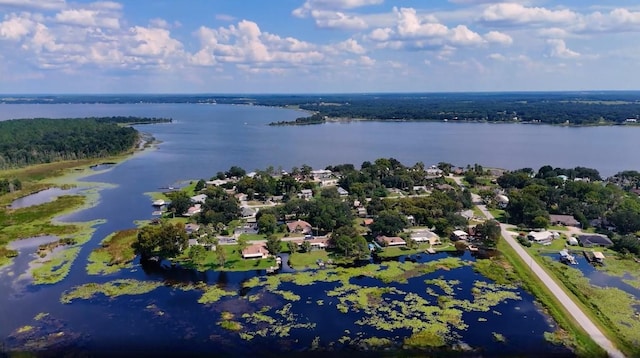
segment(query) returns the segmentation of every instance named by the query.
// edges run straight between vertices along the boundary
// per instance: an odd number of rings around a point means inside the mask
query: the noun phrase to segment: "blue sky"
[[[596,90],[636,90],[640,81],[640,3],[628,0],[612,0],[605,3],[588,0],[522,0],[502,1],[480,0],[157,0],[88,1],[51,0],[0,0],[0,93],[292,93]]]

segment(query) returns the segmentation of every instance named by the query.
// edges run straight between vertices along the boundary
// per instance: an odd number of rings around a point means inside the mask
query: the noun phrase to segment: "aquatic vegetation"
[[[102,220],[97,220],[76,225],[76,231],[73,235],[62,238],[57,242],[42,246],[40,251],[41,257],[31,262],[30,265],[34,284],[53,284],[62,281],[69,273],[72,265],[80,252],[80,246],[88,241],[95,230],[94,225],[104,222]],[[64,247],[67,245],[74,245],[70,247]]]
[[[49,316],[49,313],[48,313],[40,312],[42,313],[38,313],[34,318],[34,320],[39,321]]]
[[[443,279],[441,277],[437,279],[426,280],[425,283],[429,285],[434,285],[440,288],[445,294],[450,296],[454,294],[454,286],[459,285],[461,281],[457,280],[452,280],[448,281]],[[432,293],[431,295],[436,295]]]
[[[281,296],[285,299],[289,301],[298,301],[302,298],[300,296],[290,291],[279,290],[276,290],[272,291],[272,293],[277,294]]]
[[[222,321],[218,323],[221,327],[227,330],[234,331],[236,332],[242,330],[243,326],[239,323],[234,321]]]
[[[272,309],[269,307],[263,307],[259,312],[246,313],[241,316],[245,320],[244,331],[240,333],[240,337],[245,340],[251,340],[257,336],[264,337],[288,337],[292,329],[313,329],[317,324],[309,322],[299,322],[300,317],[292,312],[291,313],[292,303],[287,303],[281,309],[277,310],[270,316],[266,314]]]
[[[89,283],[77,286],[70,290],[63,293],[60,299],[61,303],[66,304],[70,303],[76,299],[90,299],[101,293],[102,294],[108,297],[117,297],[125,295],[138,295],[150,292],[163,285],[163,283],[155,281],[141,281],[130,279],[120,279],[102,284],[94,283]]]
[[[20,334],[28,332],[34,329],[34,327],[29,325],[25,325],[27,326],[23,326],[19,328],[18,327],[17,333]]]
[[[75,343],[81,338],[80,334],[65,329],[66,324],[62,321],[54,318],[49,315],[39,317],[41,318],[37,320],[35,318],[33,324],[23,326],[17,329],[4,340],[2,345],[3,353],[12,352],[17,354],[9,354],[12,356],[37,356],[39,352],[46,352],[59,347],[69,346]]]
[[[381,348],[388,347],[394,345],[393,341],[387,338],[371,337],[370,338],[366,338],[359,341],[357,345],[364,346],[364,348]]]
[[[89,255],[87,267],[87,273],[91,275],[114,273],[122,269],[131,267],[131,263],[136,256],[135,251],[132,245],[137,238],[137,229],[130,229],[117,232],[110,235],[101,242],[101,247],[96,249]]]
[[[499,256],[487,259],[478,260],[472,264],[475,271],[492,280],[500,284],[513,284],[519,282],[519,280],[513,269],[505,259]]]
[[[506,342],[506,338],[501,334],[496,332],[492,332],[493,339],[497,342],[502,342],[502,343]]]
[[[207,286],[204,288],[204,292],[202,296],[198,299],[198,303],[204,304],[208,304],[218,302],[222,298],[226,296],[233,296],[237,294],[234,292],[225,290],[214,285],[212,286]]]
[[[558,328],[553,332],[544,332],[544,336],[545,340],[551,343],[559,346],[563,345],[568,346],[574,346],[577,344],[576,339],[573,335],[570,334],[566,331],[562,329]]]
[[[446,343],[445,339],[442,336],[445,332],[434,327],[432,328],[421,331],[414,333],[410,336],[404,339],[404,345],[408,347],[415,348],[428,348],[441,347],[445,345]]]
[[[61,252],[52,254],[54,256],[35,268],[32,272],[33,280],[34,284],[53,284],[62,281],[68,274],[72,265],[80,250],[80,247],[73,247],[71,248],[63,249]]]

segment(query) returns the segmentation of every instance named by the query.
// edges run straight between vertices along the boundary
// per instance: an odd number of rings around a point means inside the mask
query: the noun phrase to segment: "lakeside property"
[[[112,260],[113,256],[106,258],[105,252],[111,249],[116,250],[111,255],[121,250],[116,246],[123,245],[122,250],[132,250],[131,243],[137,239],[137,235],[124,235],[122,240],[112,247],[107,241],[104,246],[98,243],[110,234],[135,227],[133,221],[150,219],[153,210],[152,199],[141,194],[162,187],[181,187],[143,166],[147,162],[154,163],[151,159],[157,160],[166,158],[167,152],[160,151],[143,153],[125,166],[129,165],[136,170],[126,173],[127,182],[112,182],[120,184],[110,186],[91,208],[80,213],[72,214],[70,218],[81,221],[98,218],[109,218],[107,223],[96,222],[93,237],[76,256],[69,268],[69,274],[55,286],[40,286],[43,292],[50,293],[59,290],[61,295],[66,291],[72,292],[73,287],[94,283],[101,285],[84,287],[85,291],[92,291],[96,286],[96,294],[84,309],[99,309],[105,302],[103,294],[114,298],[115,302],[129,304],[130,300],[142,300],[146,305],[140,308],[140,312],[148,312],[157,318],[171,315],[172,309],[159,303],[175,295],[196,298],[192,301],[215,302],[209,309],[213,310],[224,309],[228,311],[229,306],[225,306],[226,299],[236,303],[246,301],[234,301],[234,296],[220,291],[224,284],[212,284],[211,276],[224,282],[224,277],[249,277],[265,275],[267,268],[275,267],[277,263],[276,258],[253,259],[249,258],[242,258],[243,251],[240,247],[243,241],[252,246],[260,246],[260,256],[271,255],[267,247],[269,234],[260,231],[260,227],[273,228],[274,242],[280,241],[280,254],[296,251],[286,260],[294,270],[306,270],[316,272],[323,263],[327,272],[347,261],[353,261],[353,257],[366,254],[374,261],[396,257],[402,262],[438,260],[444,253],[430,254],[424,253],[429,248],[451,250],[451,255],[455,255],[459,252],[469,260],[474,260],[468,251],[478,247],[477,255],[483,252],[491,252],[491,241],[482,236],[491,234],[491,227],[485,227],[479,232],[469,229],[485,222],[473,205],[465,204],[464,191],[481,194],[485,189],[497,190],[499,185],[498,179],[506,173],[501,172],[486,174],[487,170],[474,167],[464,168],[451,167],[450,176],[439,172],[440,168],[425,167],[423,173],[417,165],[416,177],[424,176],[424,182],[417,182],[411,171],[413,166],[398,166],[395,161],[385,162],[384,158],[379,163],[371,162],[371,168],[365,174],[374,173],[385,179],[384,183],[368,185],[369,180],[358,175],[342,175],[352,171],[350,167],[338,165],[339,171],[333,167],[323,169],[303,168],[317,173],[318,178],[303,179],[295,184],[287,179],[281,180],[285,175],[278,169],[273,169],[272,180],[259,175],[255,178],[226,182],[229,178],[220,179],[204,180],[203,192],[195,191],[199,181],[194,180],[183,189],[189,205],[186,210],[200,203],[200,213],[191,210],[191,216],[182,216],[169,210],[165,215],[174,216],[163,219],[174,225],[182,223],[186,241],[184,248],[173,260],[159,260],[157,266],[150,263],[142,263],[128,254],[123,256],[122,260]],[[612,189],[608,188],[617,200],[606,205],[612,214],[620,204],[632,194],[633,175],[620,175],[618,183],[601,181],[593,180],[590,185],[575,179],[589,176],[574,170],[573,174],[569,173],[562,187],[588,189],[597,186],[617,185],[627,194],[622,194]],[[274,299],[306,303],[305,286],[288,288],[280,287],[274,289],[277,293],[269,293],[260,298],[251,294],[252,299],[262,305],[267,304]],[[362,245],[362,240],[343,240],[341,247],[319,247],[325,236],[330,244],[333,234],[338,232],[339,227],[330,228],[334,225],[334,215],[339,215],[348,211],[352,220],[340,222],[353,230],[340,230],[340,235],[362,237],[367,246]],[[254,325],[250,332],[255,333],[252,343],[260,339],[263,328],[258,322],[252,312],[235,313],[231,316],[220,317],[227,327],[237,327],[236,323],[243,325]],[[598,352],[587,340],[577,338],[575,342],[567,337],[579,337],[579,332],[565,328],[567,324],[561,323],[564,332],[549,333],[548,339],[559,341],[565,340],[579,352]],[[492,206],[495,199],[495,206],[491,211],[500,215],[503,220],[514,220],[519,217],[509,207],[509,202],[505,202],[501,196],[505,196],[512,202],[517,203],[518,194],[512,195],[506,192],[490,197],[488,203]],[[90,255],[96,248],[103,257],[101,265],[113,271],[105,275],[85,277],[86,267]],[[128,281],[115,281],[112,285],[101,287],[102,283],[129,278],[134,278],[142,282],[161,279],[162,285],[154,284],[139,291],[131,290],[136,297],[118,294],[118,289],[128,290]],[[204,234],[217,240],[225,253],[224,271],[220,271],[220,262],[216,251],[208,249],[207,242],[200,246],[199,237]],[[91,181],[101,181],[108,177],[110,182],[117,179],[113,174],[122,175],[120,164],[104,170],[96,171],[88,168],[83,174],[98,175]],[[196,281],[209,283],[206,288],[183,289],[174,286],[177,277],[187,276]],[[403,214],[402,229],[395,234],[391,232],[376,236],[372,230],[388,229],[397,225],[399,215],[388,215],[383,211],[394,211]],[[270,190],[272,183],[278,191],[286,187],[293,188],[288,198],[275,193],[267,198],[262,197],[262,191],[255,189],[262,188]],[[209,223],[199,222],[199,216],[205,216],[205,220],[211,220],[212,224],[218,220],[228,220],[224,210],[234,211],[238,215],[221,228],[216,224],[209,227]],[[434,281],[437,277],[429,277],[429,286],[445,287],[448,293],[450,287],[457,291],[458,283]],[[549,231],[562,233],[569,231],[563,223],[554,220],[549,216]],[[514,338],[494,326],[490,331],[497,334],[489,337],[489,341],[498,341],[495,337],[504,336],[508,346]],[[23,329],[24,333],[38,331],[38,326],[23,320],[11,318],[11,322],[22,322],[18,328],[33,326],[31,330]],[[337,303],[326,297],[314,297],[313,300],[319,308]],[[463,235],[450,236],[440,232],[448,227],[452,234],[458,229],[466,234],[466,239],[459,240]],[[392,301],[398,299],[402,294],[388,292],[381,295]],[[275,228],[270,218],[264,220],[263,225],[258,225],[260,217],[269,214],[275,217]],[[223,188],[230,184],[243,187],[243,192],[231,192],[231,188]],[[201,247],[205,250],[203,257],[196,253],[191,253],[193,247]],[[396,342],[385,335],[376,334],[364,339],[378,338]],[[533,248],[542,248],[549,247],[535,241],[531,242]],[[431,243],[432,234],[436,234],[442,244]],[[53,313],[57,310],[56,306],[47,304],[46,311]],[[605,270],[607,260],[618,254],[605,252]],[[598,230],[608,230],[609,225],[600,222]],[[350,334],[345,334],[352,342],[362,340]],[[583,229],[584,234],[592,234],[595,228]],[[166,194],[163,198],[168,204],[174,201]],[[525,234],[529,234],[536,227],[526,227]],[[240,334],[236,332],[225,337],[232,339]],[[189,240],[196,240],[192,248],[188,248]],[[14,317],[20,314],[9,312],[6,317]],[[275,339],[277,333],[268,331],[271,338]],[[449,277],[446,281],[461,280],[457,277]],[[192,239],[187,229],[197,233]],[[25,257],[21,255],[16,259],[20,264]],[[377,170],[383,168],[394,168],[388,172]],[[231,239],[237,237],[235,241],[222,242],[222,239]],[[309,240],[309,251],[302,246]],[[213,208],[217,209],[206,219],[207,214]],[[471,332],[480,327],[474,322]],[[414,241],[418,242],[417,248],[410,248]],[[191,202],[193,197],[200,201],[205,200],[201,203]],[[615,217],[603,216],[610,221],[615,221]],[[560,323],[563,315],[559,313],[558,318],[554,317]],[[372,297],[376,297],[378,293],[371,289]],[[270,171],[257,169],[256,174]],[[312,238],[307,238],[308,232],[310,226]],[[25,304],[25,310],[36,309]],[[224,193],[217,189],[212,188],[218,184]],[[538,192],[530,189],[525,192],[530,194]],[[316,282],[313,287],[321,287],[322,283]],[[573,213],[559,212],[558,215],[568,215]],[[200,297],[202,292],[208,293],[205,298]],[[253,215],[256,223],[249,223]],[[380,265],[384,266],[388,261],[380,261]],[[440,342],[431,335],[432,342]],[[253,190],[253,198],[250,197],[249,189]],[[450,225],[459,220],[461,225]],[[354,169],[354,172],[360,172],[364,168]],[[625,226],[616,225],[616,231]],[[481,275],[491,277],[488,271]],[[349,316],[357,311],[348,310]],[[416,342],[417,336],[412,338],[410,342]],[[309,180],[308,188],[302,185]],[[356,200],[361,202],[359,206],[354,205]],[[97,320],[100,314],[92,314]],[[468,250],[463,252],[462,243]],[[61,202],[59,198],[50,203]],[[249,313],[248,317],[241,317],[245,313]],[[557,239],[551,239],[553,246]],[[35,298],[37,294],[27,293]],[[34,312],[30,317],[34,317],[38,312]],[[400,291],[406,292],[408,286]],[[294,301],[296,296],[300,297],[298,301]],[[147,185],[137,184],[144,181]],[[576,215],[575,220],[582,222]],[[209,229],[216,231],[208,234]],[[497,263],[504,265],[496,260],[490,260]],[[568,240],[571,235],[564,235]],[[297,246],[290,246],[289,241]],[[300,326],[294,329],[305,329]],[[563,208],[571,207],[563,204]],[[612,235],[612,243],[616,243]],[[458,216],[465,219],[464,223]],[[196,231],[194,224],[199,226]],[[196,312],[204,313],[195,308]],[[429,222],[429,217],[435,220]],[[277,246],[272,243],[272,249]],[[521,275],[527,275],[526,270]],[[278,311],[284,307],[278,306]],[[5,291],[12,292],[13,288]],[[358,195],[360,191],[365,195]],[[510,305],[508,299],[505,304]],[[179,324],[186,324],[185,320]],[[460,181],[461,186],[455,181]],[[231,202],[236,202],[235,207]],[[323,302],[322,307],[318,302]]]

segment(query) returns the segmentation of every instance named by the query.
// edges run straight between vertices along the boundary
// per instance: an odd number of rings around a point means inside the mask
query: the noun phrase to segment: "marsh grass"
[[[214,285],[212,286],[207,286],[204,288],[204,292],[202,296],[198,299],[198,303],[205,304],[209,304],[217,302],[221,299],[226,296],[234,296],[237,294],[234,292],[225,290]]]
[[[87,267],[87,273],[91,275],[106,274],[114,273],[124,268],[131,267],[131,263],[136,256],[135,251],[132,245],[136,241],[138,229],[130,229],[113,233],[103,240],[100,247],[96,249],[89,255]]]
[[[61,303],[68,304],[77,299],[90,299],[99,294],[109,297],[117,297],[125,295],[139,295],[148,293],[164,285],[162,282],[152,281],[141,281],[130,279],[120,279],[101,284],[95,283],[89,283],[77,286],[63,293],[60,299]]]
[[[640,300],[617,288],[611,287],[604,288],[591,285],[588,278],[584,277],[580,270],[565,265],[545,257],[543,261],[548,268],[565,283],[566,287],[581,301],[594,312],[597,320],[615,334],[614,343],[628,356],[640,356],[640,317],[633,307],[640,307]]]

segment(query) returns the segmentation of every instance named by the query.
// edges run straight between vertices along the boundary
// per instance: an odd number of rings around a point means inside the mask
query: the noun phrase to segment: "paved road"
[[[501,226],[502,235],[507,243],[508,243],[546,286],[553,295],[559,300],[578,323],[591,337],[596,343],[606,350],[609,356],[616,358],[624,356],[602,333],[594,324],[558,285],[513,237],[511,232],[507,231],[507,226],[503,224]],[[476,204],[480,197],[474,196],[474,202],[487,218],[493,219],[492,215],[486,208],[486,206]]]

